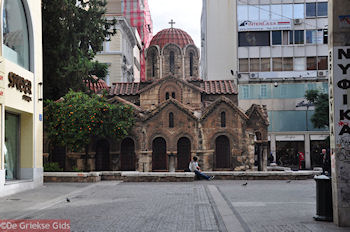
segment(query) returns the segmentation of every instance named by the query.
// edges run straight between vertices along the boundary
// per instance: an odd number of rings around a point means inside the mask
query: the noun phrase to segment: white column
[[[305,149],[305,167],[306,169],[310,169],[311,167],[311,160],[310,143],[310,134],[306,133],[304,137],[305,137],[304,145]]]
[[[274,163],[277,163],[276,158],[276,135],[274,134],[270,134],[270,149],[272,154],[274,158]]]

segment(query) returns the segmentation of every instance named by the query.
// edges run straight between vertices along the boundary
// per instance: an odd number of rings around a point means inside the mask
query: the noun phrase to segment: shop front
[[[42,117],[42,51],[41,28],[41,6],[40,1],[16,0],[0,0],[1,12],[1,27],[2,31],[1,38],[2,43],[0,57],[0,123],[1,127],[0,136],[1,153],[0,172],[0,196],[4,196],[17,192],[33,188],[42,185],[43,181],[42,154],[42,130],[43,126]]]

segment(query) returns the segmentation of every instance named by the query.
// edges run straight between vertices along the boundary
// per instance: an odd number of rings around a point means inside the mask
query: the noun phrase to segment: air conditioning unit
[[[303,23],[303,20],[301,19],[294,19],[293,21],[294,25],[299,25]]]
[[[319,77],[326,77],[328,73],[328,71],[318,71],[318,73],[317,73]]]
[[[249,74],[250,78],[258,78],[259,77],[259,73],[251,73]]]

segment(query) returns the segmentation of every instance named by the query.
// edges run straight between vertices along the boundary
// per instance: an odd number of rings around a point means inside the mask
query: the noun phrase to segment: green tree
[[[103,78],[106,74],[107,66],[92,60],[97,52],[101,51],[103,42],[112,35],[116,34],[115,25],[117,20],[107,20],[104,16],[106,9],[107,0],[42,0],[43,27],[43,59],[44,65],[43,78],[45,83],[44,88],[44,98],[54,100],[58,99],[67,93],[71,89],[78,91],[85,90],[84,79],[89,79],[89,76],[93,74]]]
[[[317,90],[307,90],[305,94],[305,97],[308,101],[313,103],[315,107],[315,110],[313,115],[311,118],[312,124],[313,122],[314,127],[319,128],[329,127],[329,98],[327,93],[322,93],[321,91]]]
[[[128,134],[134,123],[133,111],[131,107],[127,105],[117,104],[119,105],[109,104],[103,96],[96,95],[88,96],[86,93],[70,91],[59,101],[47,100],[47,104],[44,109],[45,121],[45,130],[49,139],[51,144],[61,146],[65,146],[71,151],[85,151],[85,157],[87,158],[88,151],[88,147],[93,138],[109,138],[118,140],[123,138]],[[86,164],[87,168],[87,160],[85,158]]]

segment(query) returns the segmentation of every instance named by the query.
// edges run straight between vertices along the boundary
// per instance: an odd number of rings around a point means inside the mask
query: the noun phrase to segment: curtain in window
[[[5,154],[5,161],[6,179],[9,180],[16,179],[17,177],[18,154],[18,116],[10,114],[6,114],[5,127],[5,148],[4,146]]]

